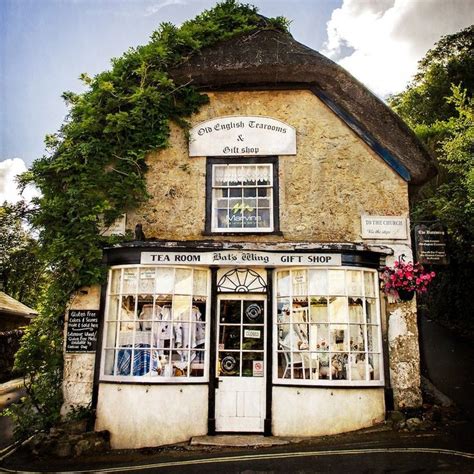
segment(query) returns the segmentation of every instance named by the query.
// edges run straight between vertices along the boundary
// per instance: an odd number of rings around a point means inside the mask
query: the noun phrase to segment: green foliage
[[[457,33],[441,38],[433,49],[429,50],[425,56],[419,63],[418,72],[415,76],[413,81],[404,92],[390,98],[389,102],[396,112],[413,128],[420,125],[431,125],[438,121],[444,121],[456,114],[455,105],[445,99],[451,95],[451,84],[457,85],[468,92],[470,98],[474,89],[474,25],[471,26]]]
[[[472,272],[474,265],[473,243],[474,237],[474,87],[474,25],[455,34],[443,37],[419,64],[419,71],[414,80],[405,91],[390,99],[390,103],[394,109],[411,127],[437,158],[439,170],[439,175],[435,181],[427,184],[415,195],[412,216],[412,221],[439,220],[448,231],[451,263],[447,268],[438,268],[433,290],[423,301],[424,307],[432,317],[447,321],[452,326],[474,331],[474,306],[472,302],[474,287]]]
[[[104,282],[105,270],[101,264],[102,246],[111,240],[100,234],[100,215],[109,224],[124,212],[136,207],[147,199],[145,176],[147,170],[146,157],[148,152],[168,147],[169,125],[172,120],[186,129],[187,118],[208,102],[207,96],[198,92],[192,85],[176,85],[168,74],[170,70],[201,49],[237,35],[264,28],[287,31],[288,23],[282,18],[268,19],[258,15],[256,7],[226,0],[179,27],[164,22],[152,35],[149,44],[128,50],[123,56],[112,60],[112,68],[93,77],[83,73],[80,78],[88,88],[84,94],[65,92],[63,97],[69,108],[69,115],[57,134],[47,135],[45,142],[48,154],[35,161],[31,169],[21,177],[21,184],[34,183],[43,195],[35,201],[38,210],[30,216],[30,223],[38,230],[42,256],[51,274],[51,283],[45,295],[37,322],[26,332],[16,363],[18,367],[30,375],[29,396],[18,410],[25,413],[24,420],[17,416],[22,426],[17,432],[24,434],[34,428],[49,426],[57,420],[60,406],[61,354],[61,335],[64,309],[71,293],[79,287]]]
[[[3,290],[9,295],[27,305],[34,308],[37,304],[40,293],[46,282],[46,274],[43,263],[40,257],[40,250],[37,240],[33,237],[24,224],[29,211],[25,203],[10,204],[6,202],[0,207],[0,279],[3,283]]]

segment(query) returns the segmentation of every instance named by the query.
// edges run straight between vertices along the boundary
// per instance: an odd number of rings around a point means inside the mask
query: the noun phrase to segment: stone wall
[[[14,363],[14,357],[20,346],[20,340],[23,335],[23,330],[12,330],[8,331],[0,332],[0,383],[12,379],[12,371]]]
[[[74,408],[82,407],[86,407],[91,403],[94,377],[95,353],[68,353],[64,352],[63,393],[64,400],[61,412],[65,415]],[[100,306],[100,295],[101,287],[98,285],[91,287],[85,287],[79,290],[73,297],[70,302],[68,309],[95,310],[99,310]],[[67,318],[68,312],[66,312],[65,335],[67,328]]]
[[[416,408],[422,405],[422,397],[420,385],[420,364],[419,341],[416,307],[416,299],[407,302],[395,303],[388,298],[386,308],[387,335],[389,350],[389,369],[391,386],[393,390],[394,404],[396,409]],[[405,261],[413,261],[410,245],[394,245],[394,255],[388,259],[387,264],[391,266],[400,255],[405,255]]]
[[[408,215],[408,185],[341,120],[310,91],[281,91],[209,92],[210,103],[191,119],[192,125],[223,115],[260,115],[280,119],[297,129],[297,156],[280,156],[279,163],[281,236],[250,236],[249,241],[266,241],[361,242],[360,218],[361,214],[380,215]],[[184,240],[202,239],[205,222],[205,157],[188,157],[188,145],[183,132],[179,127],[171,125],[170,148],[157,153],[151,153],[148,158],[148,190],[152,197],[142,208],[127,216],[129,229],[133,230],[136,223],[141,222],[148,238]],[[226,240],[243,240],[239,237],[226,236]]]

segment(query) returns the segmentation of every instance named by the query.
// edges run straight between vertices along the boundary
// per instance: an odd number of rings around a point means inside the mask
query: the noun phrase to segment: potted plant
[[[419,263],[405,262],[400,259],[395,262],[393,267],[385,267],[380,275],[382,289],[384,293],[392,297],[397,301],[407,301],[411,300],[416,292],[420,294],[426,292],[428,286],[436,275],[434,271],[425,271],[424,267]]]

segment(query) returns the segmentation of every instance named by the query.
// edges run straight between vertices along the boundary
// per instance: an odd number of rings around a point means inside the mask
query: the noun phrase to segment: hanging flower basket
[[[405,290],[401,288],[400,288],[397,290],[399,297],[400,300],[405,302],[410,301],[413,299],[415,292],[413,291]]]
[[[421,294],[427,291],[428,286],[436,275],[435,272],[430,272],[426,271],[421,264],[412,262],[406,263],[400,260],[395,262],[393,267],[385,267],[380,275],[382,291],[387,295],[395,299],[395,301],[409,301],[413,299],[415,292]]]

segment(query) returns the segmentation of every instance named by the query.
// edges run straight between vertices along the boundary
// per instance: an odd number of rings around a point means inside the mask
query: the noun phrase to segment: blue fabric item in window
[[[135,350],[133,360],[133,373],[130,375],[130,370],[132,354],[131,346],[127,346],[127,349],[120,349],[118,352],[117,375],[125,375],[142,376],[148,374],[150,371],[150,351],[146,350]],[[145,349],[150,348],[150,344],[137,344],[134,349]]]

